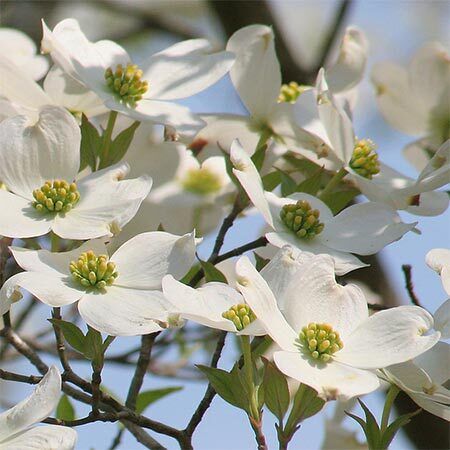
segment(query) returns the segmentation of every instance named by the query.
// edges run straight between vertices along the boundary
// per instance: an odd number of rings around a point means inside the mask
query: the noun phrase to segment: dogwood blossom
[[[439,274],[441,278],[442,284],[444,288],[448,295],[450,295],[450,250],[442,248],[440,249],[434,249],[428,252],[426,256],[426,261],[427,265]]]
[[[82,32],[77,21],[73,19],[65,19],[57,24],[52,31],[43,22],[43,37],[41,47],[43,52],[50,53],[55,63],[65,72],[91,90],[102,99],[106,107],[140,121],[149,121],[173,126],[178,129],[185,127],[199,126],[203,123],[185,107],[171,101],[189,97],[207,88],[227,73],[234,60],[233,56],[229,52],[207,53],[212,49],[208,41],[201,39],[188,40],[174,45],[152,56],[143,66],[143,71],[131,62],[131,58],[124,49],[114,42],[104,40],[92,44]]]
[[[279,197],[273,193],[264,191],[262,183],[254,164],[239,144],[235,143],[231,150],[231,159],[235,168],[233,172],[240,182],[250,199],[273,231],[265,234],[268,241],[277,247],[291,245],[311,253],[318,254],[326,253],[334,258],[337,274],[344,274],[365,265],[351,253],[362,255],[374,254],[390,243],[399,239],[407,232],[413,229],[416,223],[404,224],[395,211],[381,203],[371,202],[353,205],[334,216],[326,204],[314,196],[304,193],[296,193],[285,198]]]
[[[151,179],[145,176],[132,180],[122,180],[129,170],[127,164],[119,164],[97,172],[78,180],[77,175],[80,164],[80,131],[74,118],[64,109],[52,106],[45,106],[40,112],[39,120],[33,124],[24,116],[18,116],[7,119],[0,123],[0,141],[2,149],[0,153],[0,178],[9,190],[0,190],[0,208],[9,212],[0,216],[0,234],[9,237],[22,238],[44,235],[51,230],[62,238],[73,239],[86,239],[112,235],[114,231],[123,227],[134,215],[151,188]]]
[[[263,324],[269,335],[282,350],[274,354],[275,364],[284,374],[312,387],[324,400],[347,399],[374,391],[379,385],[379,381],[373,370],[409,360],[431,348],[441,338],[438,331],[432,332],[433,318],[428,312],[416,306],[403,306],[379,312],[369,317],[366,300],[361,290],[353,285],[340,286],[335,280],[333,259],[326,255],[320,255],[308,260],[287,279],[286,274],[280,274],[284,279],[284,288],[280,293],[277,287],[272,288],[256,270],[245,255],[237,261],[238,288],[255,315]]]
[[[17,274],[7,280],[0,292],[0,311],[3,315],[20,296],[19,289],[23,288],[31,293],[45,304],[55,307],[63,306],[78,302],[78,311],[87,324],[100,331],[115,336],[123,336],[147,334],[161,330],[167,318],[167,310],[161,290],[161,282],[164,275],[171,274],[176,278],[180,278],[188,271],[195,257],[195,238],[193,234],[178,236],[163,232],[148,232],[136,236],[125,243],[109,257],[105,244],[100,240],[87,241],[76,249],[67,252],[53,253],[43,249],[37,251],[11,247],[11,251],[16,261],[25,271]]]
[[[432,153],[444,142],[450,138],[450,108],[448,100],[450,93],[450,58],[448,52],[444,46],[437,42],[431,42],[426,44],[416,52],[407,68],[391,62],[382,62],[375,65],[372,71],[371,78],[376,90],[377,101],[380,111],[385,119],[390,125],[406,134],[421,138],[405,148],[405,153],[408,159],[420,170],[425,166],[429,158],[428,150]]]
[[[34,449],[47,449],[72,450],[75,446],[77,439],[77,434],[74,429],[55,425],[33,426],[45,419],[53,412],[59,401],[61,389],[61,377],[57,368],[52,366],[36,387],[31,395],[13,407],[0,414],[0,450]]]
[[[25,70],[33,80],[40,80],[47,72],[49,65],[47,59],[40,55],[36,54],[36,46],[31,38],[19,30],[10,28],[0,28],[0,42],[2,42],[2,47],[0,50],[0,58],[4,58],[9,60],[17,66],[21,70]]]

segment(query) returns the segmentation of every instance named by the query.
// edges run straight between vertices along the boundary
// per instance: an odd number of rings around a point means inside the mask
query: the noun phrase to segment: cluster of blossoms
[[[214,52],[203,38],[181,42],[151,56],[139,68],[123,48],[111,41],[89,42],[74,19],[66,19],[50,30],[43,22],[42,52],[49,55],[54,67],[47,71],[40,56],[30,55],[35,64],[26,66],[14,57],[0,57],[0,210],[0,235],[14,243],[8,248],[16,265],[23,269],[6,279],[0,290],[0,315],[7,315],[13,304],[21,299],[24,290],[49,307],[58,308],[77,303],[78,313],[89,328],[111,336],[145,335],[183,326],[188,321],[238,335],[242,345],[249,416],[254,429],[260,428],[262,407],[252,369],[261,369],[251,355],[249,336],[264,336],[271,343],[273,366],[281,376],[311,388],[319,401],[349,400],[377,390],[383,380],[407,392],[419,406],[450,421],[450,395],[444,384],[448,377],[443,361],[449,358],[450,320],[450,301],[445,302],[433,316],[420,306],[399,306],[372,313],[364,292],[354,284],[341,284],[335,279],[367,265],[358,256],[373,255],[417,228],[418,222],[404,223],[399,212],[404,211],[420,216],[436,216],[448,209],[448,194],[440,189],[448,183],[450,175],[449,110],[441,101],[449,91],[450,71],[449,55],[437,44],[424,46],[415,57],[408,71],[392,65],[377,65],[372,75],[381,112],[395,128],[422,136],[405,151],[421,172],[412,180],[380,161],[376,146],[370,138],[358,139],[352,121],[356,95],[366,65],[367,43],[362,31],[350,26],[344,34],[336,63],[318,72],[316,85],[282,84],[281,70],[275,50],[273,29],[257,24],[239,30],[229,39],[225,51]],[[77,436],[72,429],[57,425],[29,428],[50,415],[57,403],[62,384],[58,370],[52,366],[31,396],[0,416],[0,449],[24,448],[39,438],[43,448],[73,449]],[[217,261],[224,233],[208,263],[196,264],[196,248],[203,236],[212,231],[232,208],[224,224],[255,207],[266,223],[260,244],[271,261],[258,269],[245,254],[225,274],[209,266]],[[249,115],[197,114],[175,102],[204,90],[228,74]],[[440,274],[444,288],[450,296],[450,250],[434,249],[426,257],[428,265]],[[294,431],[280,428],[287,445]]]

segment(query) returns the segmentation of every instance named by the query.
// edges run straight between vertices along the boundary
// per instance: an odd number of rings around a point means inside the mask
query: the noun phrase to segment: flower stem
[[[391,410],[395,399],[400,391],[400,389],[395,385],[391,385],[387,394],[385,404],[383,410],[381,424],[381,430],[382,434],[385,431],[389,424],[389,419]]]
[[[112,135],[115,124],[118,114],[116,111],[111,111],[108,118],[107,127],[103,135],[102,146],[100,153],[101,157],[98,169],[104,168],[108,166],[109,153],[111,145],[112,139]]]
[[[345,168],[341,168],[331,179],[322,191],[319,197],[322,201],[326,201],[326,199],[334,189],[345,176],[347,172]]]
[[[250,408],[250,412],[251,416],[254,420],[259,422],[260,417],[257,399],[257,392],[255,388],[253,376],[253,365],[251,353],[251,348],[249,336],[241,336],[241,346],[243,354],[244,360],[244,370],[249,392]]]

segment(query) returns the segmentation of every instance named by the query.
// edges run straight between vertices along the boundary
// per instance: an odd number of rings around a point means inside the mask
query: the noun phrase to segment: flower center
[[[211,194],[217,192],[221,189],[221,182],[218,176],[209,170],[205,168],[200,168],[198,169],[192,169],[187,172],[186,176],[182,182],[182,184],[185,190],[193,193],[199,195],[206,195]]]
[[[280,93],[278,99],[278,103],[287,102],[293,104],[297,101],[298,97],[307,89],[307,87],[299,85],[297,82],[293,81],[288,84],[284,84],[281,86]]]
[[[286,226],[295,233],[297,237],[305,239],[312,239],[323,231],[324,227],[323,223],[319,221],[320,213],[317,209],[313,210],[308,202],[304,200],[300,200],[295,203],[284,205],[280,212],[280,217]]]
[[[375,150],[376,146],[371,140],[367,139],[356,140],[352,157],[349,164],[352,169],[358,174],[363,177],[370,179],[376,174],[380,173],[380,165],[378,159],[378,155]]]
[[[33,196],[35,200],[33,203],[34,208],[40,212],[61,212],[65,213],[71,210],[73,207],[80,199],[80,194],[75,183],[70,184],[64,180],[56,180],[52,181],[46,181],[42,187],[33,191]]]
[[[114,72],[111,67],[105,70],[105,79],[108,86],[113,93],[120,98],[121,101],[131,107],[135,107],[137,102],[142,99],[143,94],[147,93],[148,87],[148,82],[141,79],[143,72],[137,65],[129,63],[124,68],[121,64],[117,65]]]
[[[94,287],[98,289],[102,289],[113,284],[118,275],[116,271],[116,265],[110,261],[107,255],[102,255],[96,256],[94,252],[91,250],[80,254],[77,261],[71,261],[69,267],[73,278],[79,282],[83,287]]]
[[[310,323],[308,326],[304,326],[299,334],[298,343],[299,347],[304,351],[310,354],[315,359],[324,362],[328,362],[333,354],[343,348],[343,343],[337,331],[334,331],[331,325],[327,324]]]
[[[232,321],[238,331],[240,331],[243,329],[256,319],[256,317],[253,312],[248,305],[244,304],[238,304],[233,306],[228,310],[222,313],[222,317],[231,321]]]

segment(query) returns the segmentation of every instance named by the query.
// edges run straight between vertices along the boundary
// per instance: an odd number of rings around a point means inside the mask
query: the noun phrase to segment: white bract
[[[186,108],[171,101],[192,96],[213,84],[226,74],[235,59],[229,52],[210,53],[211,47],[207,40],[201,39],[188,40],[174,45],[150,57],[143,65],[142,70],[132,63],[130,57],[124,49],[114,42],[105,40],[91,43],[82,32],[77,21],[73,19],[65,19],[57,24],[52,32],[43,22],[42,51],[50,54],[55,63],[65,72],[99,96],[107,108],[129,116],[140,121],[149,121],[172,126],[178,129],[185,127],[200,126],[203,122]]]
[[[171,273],[175,278],[181,278],[191,266],[195,257],[195,239],[193,234],[178,236],[163,232],[148,232],[136,236],[125,243],[109,257],[107,249],[101,240],[87,241],[78,248],[69,252],[53,253],[43,250],[34,251],[11,247],[12,253],[16,261],[25,271],[15,275],[6,281],[0,292],[0,311],[3,315],[10,307],[12,303],[21,298],[19,288],[26,289],[44,303],[53,307],[65,306],[78,301],[78,311],[87,324],[100,331],[115,336],[141,335],[159,331],[166,326],[167,310],[161,290],[161,283],[164,276]]]
[[[426,256],[426,261],[427,265],[439,274],[441,278],[442,284],[444,288],[448,295],[450,295],[450,249],[439,248],[441,249],[434,249],[428,252]]]
[[[32,39],[22,32],[18,30],[9,28],[0,28],[0,41],[2,45],[0,49],[0,59],[4,58],[9,60],[21,70],[26,72],[31,79],[36,80],[40,80],[47,72],[49,65],[47,59],[40,55],[36,54],[36,47]]]
[[[362,203],[351,206],[334,216],[326,204],[314,196],[304,193],[295,193],[284,199],[270,192],[265,192],[259,175],[252,161],[237,142],[231,148],[231,159],[235,168],[233,172],[240,182],[254,205],[261,213],[267,223],[275,231],[265,234],[269,242],[277,247],[291,245],[305,251],[317,254],[327,253],[333,257],[336,267],[336,273],[341,275],[365,265],[351,254],[367,255],[376,253],[389,244],[399,239],[416,225],[403,223],[397,213],[389,207],[377,202]]]
[[[37,449],[47,449],[72,450],[75,446],[77,439],[76,431],[67,427],[52,425],[32,427],[51,415],[59,402],[61,390],[61,377],[57,368],[52,366],[36,387],[31,395],[13,407],[0,414],[0,450]]]
[[[236,266],[239,289],[247,303],[273,340],[282,350],[273,354],[275,363],[284,374],[312,387],[325,400],[340,399],[344,400],[371,392],[378,388],[379,381],[373,370],[409,360],[431,348],[440,339],[440,333],[436,331],[426,335],[433,328],[433,317],[423,309],[415,306],[403,306],[379,312],[369,317],[366,300],[361,290],[353,285],[340,286],[335,280],[333,259],[326,255],[309,257],[286,277],[281,265],[272,267],[272,278],[268,282],[256,270],[247,257],[241,257]],[[283,283],[279,283],[279,277],[283,278]]]
[[[429,158],[429,152],[433,153],[443,142],[450,138],[450,103],[448,99],[450,95],[450,58],[448,52],[444,46],[436,41],[426,44],[416,52],[407,68],[391,62],[376,63],[372,71],[371,78],[376,89],[377,103],[384,118],[390,125],[406,134],[420,137],[420,139],[406,147],[405,152],[408,159],[420,170],[425,166]]]
[[[7,119],[0,123],[0,178],[9,191],[0,190],[0,208],[9,213],[0,215],[0,235],[17,238],[41,236],[51,231],[63,238],[72,239],[87,239],[112,235],[130,221],[151,189],[151,178],[144,176],[130,180],[123,180],[130,168],[125,164],[119,164],[94,173],[78,180],[77,176],[80,164],[80,130],[74,118],[64,109],[52,106],[46,106],[40,111],[39,120],[34,124],[24,116],[17,116]]]

